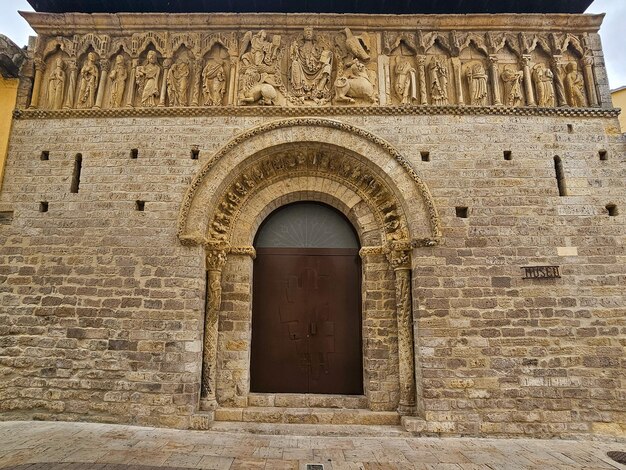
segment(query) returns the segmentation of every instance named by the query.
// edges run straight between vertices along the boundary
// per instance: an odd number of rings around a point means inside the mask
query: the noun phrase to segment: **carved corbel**
[[[69,86],[68,86],[66,98],[64,106],[65,109],[72,109],[74,106],[74,98],[76,91],[77,69],[77,64],[76,60],[71,60],[68,62],[69,76]]]
[[[398,412],[403,415],[409,415],[414,414],[416,406],[415,361],[413,330],[412,299],[411,264],[411,256],[412,244],[408,241],[391,242],[387,252],[387,257],[391,267],[394,271],[396,292],[396,311],[398,332],[399,369],[400,395]]]
[[[221,285],[222,271],[226,261],[227,254],[227,250],[219,250],[207,248],[206,253],[207,284],[206,297],[206,311],[204,328],[202,378],[201,387],[201,408],[205,410],[214,410],[217,406],[215,392],[216,386],[217,347],[218,337],[218,322],[219,310],[221,303],[221,294],[222,290]]]
[[[41,58],[36,58],[34,62],[35,72],[34,82],[32,94],[31,99],[30,108],[36,109],[39,105],[39,99],[41,92],[41,84],[43,79],[43,75],[46,67],[44,62]]]

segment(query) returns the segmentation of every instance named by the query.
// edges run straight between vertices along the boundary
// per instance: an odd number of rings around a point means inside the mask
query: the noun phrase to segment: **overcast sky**
[[[626,0],[595,0],[587,12],[592,13],[607,13],[601,32],[611,88],[626,86],[626,35],[624,31],[626,24]],[[35,34],[25,21],[17,14],[17,10],[33,10],[25,0],[0,0],[0,33],[7,36],[20,46],[27,45],[28,36]]]

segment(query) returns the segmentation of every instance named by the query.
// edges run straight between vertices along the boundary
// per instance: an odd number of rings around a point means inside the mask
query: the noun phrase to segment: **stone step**
[[[327,424],[320,425],[273,423],[260,423],[225,421],[216,421],[210,424],[208,430],[217,432],[232,433],[243,433],[263,435],[296,436],[315,436],[338,437],[409,437],[412,435],[400,426],[390,425],[365,425],[351,424],[347,425]]]
[[[269,407],[250,407],[246,408],[218,408],[215,412],[215,421],[232,421],[258,423],[318,424],[363,425],[400,425],[400,416],[395,412],[374,412],[369,410],[359,409],[313,408]]]
[[[250,393],[248,396],[248,405],[252,407],[275,407],[298,408],[325,408],[366,409],[368,405],[367,398],[363,396],[337,395],[321,394],[283,394],[261,393]]]

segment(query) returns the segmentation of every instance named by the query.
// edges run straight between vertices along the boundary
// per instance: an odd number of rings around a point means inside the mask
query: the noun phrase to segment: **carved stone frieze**
[[[513,32],[469,30],[369,30],[365,23],[362,28],[307,26],[300,30],[274,28],[266,30],[160,31],[136,32],[125,36],[119,32],[79,34],[39,38],[33,59],[45,67],[36,70],[31,108],[56,109],[78,109],[136,107],[200,107],[243,106],[305,107],[351,106],[366,107],[388,105],[419,106],[443,106],[566,107],[584,108],[601,106],[595,81],[597,62],[588,33],[538,32],[529,31]]]

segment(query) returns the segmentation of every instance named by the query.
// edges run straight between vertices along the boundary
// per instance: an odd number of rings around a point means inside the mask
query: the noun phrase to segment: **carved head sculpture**
[[[313,39],[313,28],[309,26],[308,26],[304,28],[304,39],[308,41],[312,41]]]
[[[61,58],[57,58],[55,62],[55,65],[57,69],[61,69],[61,71],[64,67],[64,63],[62,59]]]
[[[88,62],[90,63],[94,63],[96,60],[96,54],[94,52],[90,52],[87,57]]]
[[[156,64],[157,62],[157,56],[156,52],[151,50],[152,51],[149,51],[147,55],[147,59],[148,63],[152,64]]]
[[[123,56],[122,55],[118,55],[115,60],[115,65],[118,66],[123,66],[125,65],[125,61]]]

